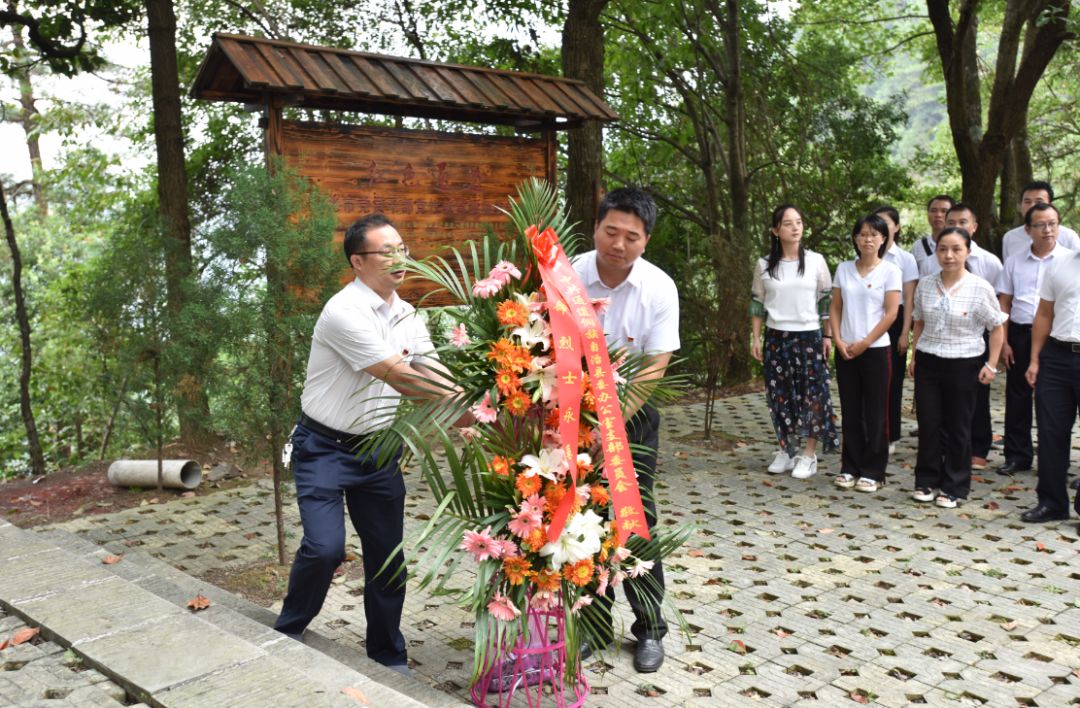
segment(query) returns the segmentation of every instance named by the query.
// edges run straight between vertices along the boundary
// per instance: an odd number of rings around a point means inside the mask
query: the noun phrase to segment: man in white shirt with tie
[[[1007,370],[1004,445],[1005,463],[997,469],[1000,474],[1010,474],[1031,470],[1034,455],[1031,432],[1032,424],[1032,389],[1025,377],[1031,354],[1031,330],[1039,301],[1039,294],[1045,275],[1056,261],[1071,251],[1056,242],[1060,223],[1057,209],[1050,204],[1036,203],[1025,215],[1025,227],[1030,245],[1026,252],[1015,253],[1006,262],[996,287],[1002,310],[1010,316],[1006,326],[1006,342],[1000,356]]]

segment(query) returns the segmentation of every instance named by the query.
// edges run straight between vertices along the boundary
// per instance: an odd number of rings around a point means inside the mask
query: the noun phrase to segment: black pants
[[[1049,338],[1040,355],[1040,364],[1035,391],[1035,405],[1038,429],[1038,482],[1037,487],[1038,503],[1058,513],[1068,510],[1067,475],[1070,457],[1072,431],[1080,402],[1080,352],[1073,352],[1069,346]],[[1080,506],[1073,505],[1079,515]],[[1075,501],[1080,504],[1080,492]]]
[[[906,357],[907,352],[900,353],[899,345],[904,321],[904,305],[900,304],[897,317],[889,331],[890,342],[889,349],[891,356],[891,368],[889,388],[888,423],[888,439],[891,444],[901,439],[901,412],[903,393],[903,383],[905,378],[907,366]]]
[[[971,421],[971,454],[976,457],[987,458],[991,449],[993,438],[990,411],[990,385],[976,382],[976,398]],[[988,333],[983,333],[984,342],[988,344]],[[986,363],[986,351],[981,358],[981,363]]]
[[[366,620],[366,652],[371,659],[388,666],[405,664],[407,660],[405,640],[399,628],[406,591],[403,553],[398,551],[387,571],[378,572],[403,540],[405,486],[398,467],[400,450],[383,466],[376,465],[378,450],[360,457],[347,445],[298,425],[293,435],[293,465],[303,536],[291,569],[288,592],[274,629],[290,634],[300,634],[320,611],[332,581],[334,571],[345,558],[344,499],[353,525],[361,541],[364,571],[364,608]]]
[[[961,498],[968,497],[971,481],[971,425],[977,394],[979,369],[984,365],[984,356],[959,359],[947,359],[923,352],[916,352],[914,386],[919,432],[915,479],[916,488],[940,489],[942,493]]]
[[[1031,346],[1031,325],[1018,324],[1010,322],[1008,326],[1008,343],[1013,352],[1014,362],[1007,371],[1006,387],[1004,454],[1007,462],[1011,462],[1022,468],[1031,467],[1034,455],[1032,438],[1033,408],[1033,390],[1026,381],[1025,374],[1030,362]]]
[[[880,482],[884,482],[888,456],[888,424],[892,353],[889,347],[883,346],[868,349],[857,357],[847,361],[837,352],[835,359],[837,380],[841,403],[842,427],[841,472],[857,477],[864,477]]]
[[[656,506],[654,493],[660,418],[658,410],[647,403],[627,424],[628,442],[648,447],[649,451],[635,451],[633,457],[644,507],[650,531],[656,527]],[[663,566],[657,558],[649,574],[652,578],[628,579],[622,584],[635,618],[631,631],[636,639],[648,638],[659,639],[666,635],[668,628],[661,611],[664,588]],[[612,609],[614,601],[614,591],[610,587],[605,595],[583,610],[587,624],[600,634],[601,644],[607,644],[614,640]]]

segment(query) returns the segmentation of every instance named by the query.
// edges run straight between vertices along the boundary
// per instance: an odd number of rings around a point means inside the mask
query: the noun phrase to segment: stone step
[[[359,706],[455,706],[463,705],[458,699],[394,672],[309,630],[302,644],[272,630],[274,614],[210,584],[187,575],[148,555],[130,552],[112,566],[101,563],[108,551],[64,531],[35,532],[19,529],[0,518],[0,606],[41,629],[43,637],[72,650],[90,666],[125,688],[131,698],[156,706]],[[211,607],[196,613],[187,608],[187,601],[199,594],[209,598]]]

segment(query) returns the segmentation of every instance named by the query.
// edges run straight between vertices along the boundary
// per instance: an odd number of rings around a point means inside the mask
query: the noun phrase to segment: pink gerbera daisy
[[[511,278],[520,280],[521,276],[520,270],[511,262],[504,260],[499,263],[489,272],[488,279],[495,280],[503,284],[509,283]]]
[[[487,526],[484,530],[477,532],[469,530],[465,531],[460,548],[472,554],[478,563],[488,559],[498,559],[502,557],[505,549],[502,542],[490,535],[491,527]]]
[[[475,282],[473,285],[473,292],[474,296],[482,298],[489,298],[496,294],[501,288],[503,284],[501,281],[490,278],[486,278]]]
[[[535,530],[542,528],[543,503],[538,501],[539,496],[534,494],[522,502],[522,507],[513,517],[508,525],[509,530],[520,538],[526,538]]]
[[[451,344],[457,348],[462,348],[471,343],[471,341],[464,323],[460,323],[451,330]]]
[[[498,592],[496,592],[492,600],[488,603],[487,608],[488,612],[497,620],[507,622],[515,620],[521,613],[519,609],[513,604],[509,598]]]
[[[492,423],[496,421],[498,413],[492,402],[489,390],[484,396],[480,403],[472,407],[471,411],[478,422],[483,423]]]

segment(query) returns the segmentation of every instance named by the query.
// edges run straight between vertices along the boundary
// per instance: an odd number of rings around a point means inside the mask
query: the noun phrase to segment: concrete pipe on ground
[[[123,487],[153,488],[157,486],[158,476],[158,460],[117,460],[108,467],[107,479],[113,485]],[[162,484],[164,488],[194,490],[202,480],[202,467],[198,462],[191,460],[162,460]]]

